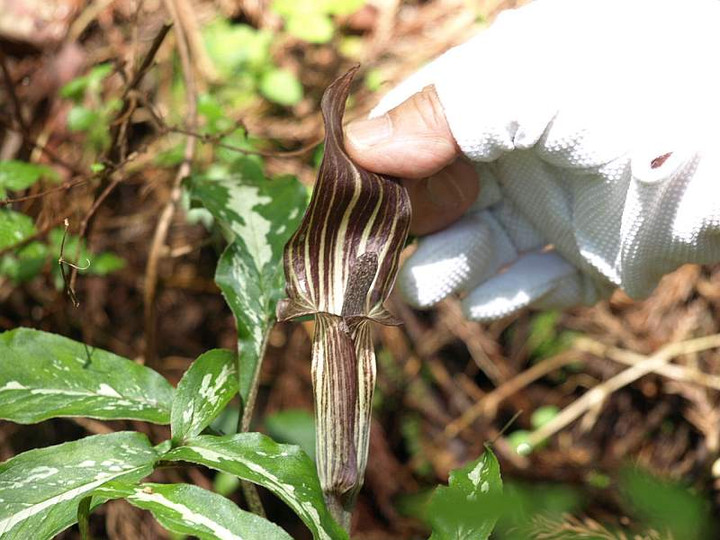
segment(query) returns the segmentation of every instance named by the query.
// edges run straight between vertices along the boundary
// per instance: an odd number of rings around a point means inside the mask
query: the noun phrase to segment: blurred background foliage
[[[225,240],[211,214],[188,196],[193,177],[212,180],[247,175],[267,181],[291,174],[310,190],[322,155],[319,100],[326,85],[353,64],[361,63],[361,75],[349,103],[348,119],[365,115],[383,92],[435,56],[483,29],[500,11],[523,3],[510,0],[99,0],[0,0],[0,47],[3,70],[0,103],[0,330],[29,326],[59,333],[149,364],[176,382],[194,357],[213,347],[234,348],[235,323],[212,278]],[[378,378],[369,469],[354,525],[355,538],[424,538],[432,522],[452,513],[471,515],[479,506],[458,507],[451,472],[477,460],[491,441],[505,486],[492,500],[500,517],[493,538],[635,538],[687,540],[717,538],[720,478],[720,409],[718,405],[720,354],[710,351],[679,357],[675,371],[651,374],[610,395],[534,448],[528,442],[533,432],[552,421],[585,392],[627,368],[618,358],[627,350],[642,358],[665,344],[720,332],[720,268],[685,267],[667,278],[646,302],[633,302],[620,293],[596,307],[559,312],[525,313],[487,326],[463,321],[457,300],[448,300],[429,312],[414,312],[395,297],[390,308],[406,325],[378,330]],[[297,443],[312,456],[314,433],[309,365],[312,323],[278,325],[271,335],[254,426],[281,442]],[[0,459],[28,449],[112,430],[136,429],[156,440],[167,438],[167,428],[143,423],[61,419],[30,428],[0,422]],[[145,513],[116,501],[90,520],[96,537],[152,539],[168,537]],[[158,472],[153,481],[184,481],[211,488],[243,504],[235,479],[202,468]],[[283,507],[263,492],[270,517],[301,539],[309,534]],[[168,20],[175,25],[144,67],[143,61]],[[220,431],[238,421],[235,404],[213,426]],[[167,230],[158,245],[152,241],[165,215]],[[433,499],[434,488],[451,480],[448,489]],[[70,287],[80,304],[75,308],[66,293]],[[75,530],[61,536],[78,538]]]

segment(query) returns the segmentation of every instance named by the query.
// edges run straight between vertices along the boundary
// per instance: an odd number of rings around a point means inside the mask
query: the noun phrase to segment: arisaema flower
[[[312,372],[315,402],[317,465],[320,479],[329,507],[347,528],[351,511],[362,483],[367,462],[372,400],[376,376],[375,358],[370,323],[396,324],[383,305],[390,293],[398,270],[399,256],[407,237],[411,214],[410,202],[406,190],[397,179],[372,173],[354,164],[344,150],[342,121],[351,82],[358,68],[355,67],[331,84],[324,93],[321,106],[325,124],[325,151],[310,203],[301,225],[285,247],[284,264],[287,297],[278,304],[278,321],[314,314],[316,322],[313,344]]]

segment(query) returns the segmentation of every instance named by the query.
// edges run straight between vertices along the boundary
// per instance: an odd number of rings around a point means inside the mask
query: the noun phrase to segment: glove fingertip
[[[427,309],[457,291],[461,285],[464,277],[471,269],[465,257],[456,257],[429,264],[406,264],[401,270],[398,281],[398,290],[407,303],[418,309]]]
[[[425,237],[421,239],[416,250],[405,263],[398,276],[398,289],[407,302],[415,307],[422,308],[430,307],[446,297],[482,280],[487,269],[494,259],[495,253],[492,232],[481,215],[468,215],[453,226]]]
[[[531,253],[522,256],[506,271],[491,278],[472,291],[462,302],[464,313],[467,318],[481,322],[487,322],[509,316],[533,304],[552,292],[558,286],[564,290],[562,283],[567,279],[578,279],[579,271],[554,252],[548,253]],[[569,305],[582,302],[582,289],[578,287],[578,294],[574,296],[569,288],[568,295],[561,295]]]

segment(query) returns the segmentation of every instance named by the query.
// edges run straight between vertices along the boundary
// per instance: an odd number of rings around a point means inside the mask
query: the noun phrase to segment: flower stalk
[[[375,358],[370,323],[398,324],[383,306],[393,287],[399,264],[399,256],[407,237],[411,214],[408,193],[397,179],[370,172],[354,164],[344,150],[342,120],[351,82],[358,68],[354,67],[330,85],[323,96],[322,111],[325,124],[325,152],[311,200],[302,223],[285,247],[284,264],[287,298],[278,303],[278,321],[314,314],[316,322],[313,343],[312,373],[315,403],[317,468],[328,506],[340,523],[348,530],[350,516],[363,481],[368,455],[372,400],[376,376]]]

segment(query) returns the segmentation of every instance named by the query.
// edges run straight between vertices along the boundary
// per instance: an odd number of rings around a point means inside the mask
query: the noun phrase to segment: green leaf
[[[298,80],[290,71],[283,69],[272,69],[264,74],[261,79],[259,89],[262,95],[269,100],[284,106],[291,106],[300,102],[303,96],[303,90],[302,86]]]
[[[97,112],[80,105],[73,106],[68,113],[67,122],[68,129],[72,132],[87,131],[97,125],[101,120],[101,115]]]
[[[402,494],[398,495],[394,500],[394,505],[400,515],[414,518],[418,520],[428,527],[430,526],[428,512],[428,506],[434,493],[433,489],[423,489],[414,493]]]
[[[224,110],[222,106],[218,101],[216,97],[210,94],[205,93],[198,95],[197,105],[198,113],[206,119],[210,124],[214,124],[227,118]]]
[[[323,5],[325,12],[334,15],[349,15],[360,9],[366,2],[366,0],[321,0],[319,3]]]
[[[95,92],[99,92],[102,81],[107,77],[112,74],[114,68],[112,64],[108,63],[104,63],[93,67],[87,76],[88,85],[87,86],[90,91]],[[340,0],[344,2],[348,0]]]
[[[228,245],[218,263],[215,276],[215,281],[222,291],[226,301],[235,317],[238,335],[239,367],[238,379],[239,383],[238,387],[241,401],[241,414],[245,415],[251,405],[258,379],[268,333],[274,322],[274,314],[271,307],[277,304],[278,297],[272,289],[265,289],[262,282],[254,281],[251,277],[262,275],[252,264],[248,251],[241,241]]]
[[[116,482],[98,490],[97,494],[104,498],[123,498],[136,507],[150,511],[162,526],[173,533],[192,536],[204,540],[240,540],[244,539],[283,540],[292,539],[284,530],[264,518],[242,510],[229,500],[222,496],[193,485],[183,484],[162,484],[148,483],[137,485],[126,485]]]
[[[335,32],[335,25],[330,15],[349,15],[356,11],[364,4],[364,0],[273,0],[272,9],[285,19],[288,34],[311,43],[326,43],[331,40]]]
[[[274,440],[283,443],[297,444],[315,461],[315,424],[313,415],[305,410],[296,409],[281,411],[266,417],[265,424],[269,434]]]
[[[262,68],[271,63],[270,52],[270,46],[274,37],[273,33],[256,29],[248,25],[240,24],[230,24],[226,19],[219,19],[203,27],[203,36],[209,55],[224,78],[238,75],[247,70],[254,70]]]
[[[350,59],[358,61],[363,57],[365,46],[365,40],[358,36],[350,35],[352,36],[342,36],[339,44],[338,51],[344,56]],[[373,72],[377,72],[377,70],[370,70]],[[366,74],[366,82],[368,77]]]
[[[77,514],[77,520],[78,526],[82,540],[89,540],[91,539],[89,527],[89,520],[91,509],[92,497],[90,496],[85,497],[79,502]]]
[[[208,170],[208,174],[213,169],[228,169],[233,170],[235,165],[239,165],[243,169],[248,161],[256,161],[261,168],[263,160],[258,156],[245,155],[238,160],[239,151],[224,147],[218,147],[215,152],[218,162],[213,168]],[[224,144],[252,152],[256,149],[240,128],[220,140]],[[225,172],[220,176],[225,177],[229,174]],[[262,173],[258,176],[262,177]]]
[[[40,272],[45,263],[47,255],[47,249],[45,245],[39,242],[32,242],[18,249],[13,253],[9,253],[0,258],[0,276],[5,276],[17,283],[29,280]],[[22,242],[35,233],[36,229],[31,218],[21,213],[10,210],[3,207],[0,211],[0,250],[11,248]]]
[[[291,507],[306,524],[316,539],[344,539],[348,536],[333,520],[325,505],[322,492],[314,465],[310,458],[296,446],[277,444],[266,436],[256,433],[243,433],[224,437],[200,436],[166,454],[163,459],[171,461],[184,461],[204,465],[213,469],[229,473],[267,488]]]
[[[100,91],[100,85],[105,78],[113,72],[113,65],[106,63],[94,67],[87,75],[75,78],[60,89],[60,95],[64,98],[69,98],[77,101],[82,98],[86,90],[97,93]]]
[[[323,13],[324,11],[321,1],[315,0],[273,0],[272,5],[272,10],[283,18],[288,18],[305,13]]]
[[[213,490],[218,493],[224,496],[228,496],[235,492],[241,484],[240,479],[233,475],[222,472],[218,472],[213,479]]]
[[[4,208],[0,210],[0,249],[4,249],[15,245],[35,233],[35,227],[31,218],[21,213]]]
[[[48,256],[48,250],[46,245],[40,242],[32,242],[20,248],[13,254],[8,254],[0,259],[0,275],[8,277],[16,283],[26,282],[39,274],[44,266]]]
[[[532,357],[536,360],[556,355],[570,347],[579,333],[571,331],[558,331],[558,325],[561,313],[557,311],[547,311],[539,313],[533,317],[530,326],[530,333],[527,340],[527,347]]]
[[[158,166],[170,168],[178,165],[184,161],[184,145],[180,144],[177,144],[165,150],[160,151],[155,155],[153,160]]]
[[[568,484],[554,483],[531,483],[509,482],[504,484],[502,498],[498,499],[503,509],[502,515],[495,529],[495,535],[504,540],[526,540],[530,538],[537,538],[537,533],[533,526],[533,521],[541,515],[544,519],[551,519],[565,515],[576,515],[583,511],[584,497],[581,491]],[[569,539],[573,536],[569,535],[563,538]],[[552,540],[561,540],[554,536]]]
[[[103,276],[125,268],[126,262],[123,258],[112,252],[104,252],[95,256],[92,261],[92,264],[85,270],[81,273]]]
[[[713,531],[713,524],[709,502],[679,483],[663,480],[640,469],[628,468],[623,473],[620,479],[620,490],[627,506],[644,524],[657,530],[666,537],[687,540],[697,540],[709,538],[717,538],[717,530]]]
[[[14,160],[0,161],[0,199],[7,197],[7,190],[16,191],[23,190],[33,185],[43,177],[56,181],[59,179],[58,174],[48,166]]]
[[[163,455],[172,449],[173,445],[171,440],[165,440],[158,444],[154,447],[156,452],[161,456]]]
[[[278,14],[285,18],[291,17],[308,13],[318,13],[336,15],[348,15],[353,13],[365,4],[367,0],[274,0],[272,4],[272,10]]]
[[[556,405],[549,405],[545,406],[541,406],[532,413],[530,421],[533,429],[538,429],[549,422],[559,414],[560,410]]]
[[[205,427],[210,424],[237,392],[236,355],[226,350],[217,349],[209,351],[198,357],[185,373],[178,385],[177,391],[172,405],[171,420],[173,439],[179,441],[199,435]]]
[[[138,481],[152,472],[157,454],[143,433],[121,432],[105,435],[92,436],[81,440],[26,452],[0,464],[0,537],[4,540],[48,539],[76,522],[79,502],[102,485],[113,480],[120,479],[130,482]]]
[[[198,98],[198,113],[204,117],[206,121],[206,125],[204,127],[204,131],[211,134],[215,134],[229,130],[233,126],[233,122],[226,114],[225,109],[219,101],[216,96],[208,94],[201,94]]]
[[[295,178],[265,180],[258,164],[251,160],[243,158],[236,176],[220,179],[196,178],[192,187],[192,195],[204,205],[223,226],[232,240],[218,263],[215,279],[236,319],[238,331],[239,361],[239,391],[243,406],[247,405],[257,381],[262,354],[268,333],[274,321],[277,302],[284,292],[284,281],[282,258],[284,244],[299,224],[306,201],[306,190]]]
[[[477,460],[450,473],[449,487],[442,486],[437,488],[429,504],[428,513],[433,530],[431,540],[453,539],[486,540],[493,530],[499,515],[497,500],[502,497],[502,483],[498,462],[491,450],[487,447],[484,454]],[[494,500],[494,504],[487,504]]]
[[[508,442],[517,454],[524,456],[528,455],[533,451],[533,447],[530,443],[530,431],[520,429],[509,434],[507,438]]]
[[[20,328],[0,334],[0,418],[20,423],[36,423],[53,417],[84,416],[103,419],[135,419],[161,424],[169,423],[173,389],[162,376],[148,368],[104,350],[94,348],[58,335],[25,328]]]
[[[83,76],[84,77],[79,77],[72,80],[66,84],[61,88],[59,93],[61,97],[76,100],[81,100],[88,85],[87,77]]]
[[[289,34],[299,39],[312,43],[320,44],[329,42],[332,38],[334,34],[335,28],[333,23],[329,16],[323,13],[311,12],[306,12],[293,15],[286,20],[286,29]]]
[[[380,70],[376,69],[370,69],[366,74],[364,82],[369,91],[375,92],[379,90],[385,80],[385,77]]]

